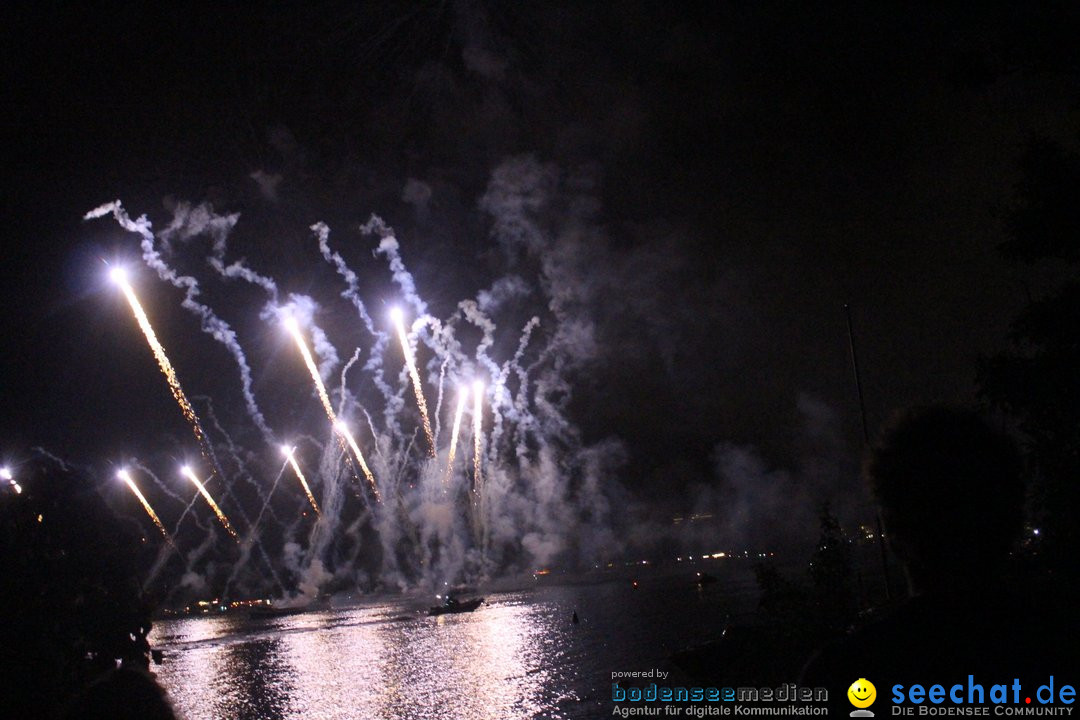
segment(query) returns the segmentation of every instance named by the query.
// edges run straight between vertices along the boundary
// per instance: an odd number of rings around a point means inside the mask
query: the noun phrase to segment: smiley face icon
[[[868,707],[873,704],[876,698],[876,689],[874,685],[863,677],[851,684],[847,691],[848,699],[854,707],[862,709]]]

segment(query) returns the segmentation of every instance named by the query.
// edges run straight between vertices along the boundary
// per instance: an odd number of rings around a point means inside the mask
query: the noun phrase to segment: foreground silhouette
[[[115,675],[118,666],[145,673],[148,667],[151,606],[140,591],[139,569],[147,566],[149,548],[137,523],[117,517],[102,500],[91,477],[50,460],[34,460],[17,467],[22,494],[0,494],[0,573],[5,589],[0,595],[0,689],[0,717],[62,717],[87,717],[89,705],[70,705],[95,682],[127,680],[129,689],[140,681]],[[124,710],[137,713],[143,709],[137,704],[143,693],[131,695]],[[158,718],[149,706],[143,716]],[[141,679],[154,685],[149,674]],[[116,711],[112,717],[128,717]]]
[[[91,684],[72,702],[63,716],[64,720],[175,720],[176,716],[163,690],[147,672],[123,667],[105,675]]]
[[[1012,439],[988,425],[977,413],[964,409],[936,406],[902,412],[885,430],[866,463],[865,474],[880,505],[887,539],[906,571],[911,596],[877,619],[821,650],[804,669],[802,684],[832,688],[837,710],[849,711],[842,689],[860,677],[875,683],[882,701],[891,702],[889,689],[895,684],[950,685],[967,682],[969,674],[986,687],[1018,678],[1029,695],[1053,674],[1060,682],[1076,683],[1075,612],[1064,612],[1062,598],[1033,590],[1022,578],[1009,573],[1008,560],[1022,529],[1024,496],[1020,455]]]

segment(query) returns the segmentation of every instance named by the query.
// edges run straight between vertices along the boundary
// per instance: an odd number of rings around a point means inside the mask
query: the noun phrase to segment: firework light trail
[[[205,458],[216,469],[217,463],[208,439],[204,432],[199,418],[183,390],[177,375],[146,314],[127,278],[127,273],[123,268],[115,267],[110,272],[110,277],[121,289],[129,303],[139,326],[152,350],[161,371],[165,377],[172,393],[184,416],[191,426],[196,439]]]
[[[342,438],[343,437],[359,462],[362,470],[368,480],[376,501],[381,501],[381,497],[373,475],[366,463],[362,453],[354,437],[346,424],[340,420],[336,420],[334,427]]]
[[[436,457],[436,448],[428,411],[419,374],[416,367],[414,353],[405,328],[403,314],[400,308],[394,307],[389,313],[397,331],[406,363],[412,382],[417,405],[421,414],[423,427],[428,443],[430,457]]]
[[[308,500],[316,514],[321,516],[321,511],[312,493],[305,477],[294,455],[295,448],[287,445],[283,445],[282,450],[298,479],[305,493]]]
[[[315,384],[319,397],[328,416],[332,423],[338,421],[327,392],[313,357],[302,334],[298,323],[294,317],[289,316],[285,320],[286,327],[292,335],[298,347]]]
[[[239,541],[239,537],[231,525],[228,519],[218,505],[213,499],[206,489],[204,485],[197,477],[189,466],[182,466],[181,473],[194,484],[199,492],[211,508],[223,526],[235,540]]]
[[[117,477],[125,483],[140,502],[169,545],[175,547],[172,539],[160,519],[147,500],[141,492],[126,469],[122,469],[117,472]]]
[[[482,480],[481,469],[482,447],[482,405],[484,386],[482,381],[476,380],[473,385],[474,404],[473,413],[474,455],[474,492],[479,493],[481,488]]]
[[[374,477],[359,447],[345,425],[339,421],[330,401],[329,397],[313,357],[301,332],[298,323],[294,317],[288,316],[285,320],[286,327],[292,335],[302,355],[313,381],[325,411],[333,426],[348,443],[373,491],[377,501],[379,496]]]
[[[6,466],[0,469],[0,479],[7,481],[16,494],[21,494],[23,490],[20,484],[15,480],[12,471]]]
[[[453,468],[461,423],[468,396],[468,388],[463,386],[459,390],[459,395],[454,417],[444,483],[449,483],[452,478]]]

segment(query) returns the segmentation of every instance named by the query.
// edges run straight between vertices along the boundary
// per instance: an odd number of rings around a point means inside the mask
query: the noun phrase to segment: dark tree
[[[1014,418],[1024,438],[1032,495],[1033,522],[1040,530],[1038,548],[1045,568],[1056,577],[1068,576],[1075,582],[1077,571],[1075,557],[1080,548],[1080,338],[1080,279],[1076,272],[1080,254],[1080,155],[1043,140],[1030,144],[1021,163],[1022,179],[1018,185],[1015,200],[1005,219],[1011,237],[999,247],[1005,257],[1016,263],[1059,272],[1065,268],[1067,277],[1041,296],[1033,297],[1011,324],[1007,350],[980,361],[978,379],[981,395],[997,409]]]
[[[4,700],[4,712],[13,717],[53,717],[85,687],[120,666],[145,670],[149,665],[147,635],[151,626],[151,607],[141,592],[137,569],[146,566],[146,542],[139,529],[115,516],[99,495],[91,478],[50,461],[34,461],[17,468],[22,495],[3,488],[0,492],[0,574],[5,588],[0,597],[0,648],[0,695]]]
[[[857,607],[851,547],[837,519],[826,504],[819,513],[820,537],[810,562],[809,572],[817,602],[819,616],[828,627],[841,630],[855,618]]]
[[[1016,187],[1014,204],[1008,209],[1005,219],[1009,238],[998,247],[1008,260],[1031,264],[1047,260],[1062,260],[1074,263],[1080,259],[1080,156],[1046,140],[1036,139],[1029,144],[1020,160],[1021,178]]]

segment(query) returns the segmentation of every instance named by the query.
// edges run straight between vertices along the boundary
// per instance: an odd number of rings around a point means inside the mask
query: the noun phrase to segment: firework
[[[468,396],[468,387],[460,387],[458,401],[454,417],[445,477],[444,483],[448,483],[452,477],[453,467],[456,454],[456,450],[460,429],[462,419]]]
[[[211,508],[223,526],[235,540],[239,540],[237,533],[235,532],[224,513],[208,492],[203,484],[197,477],[189,466],[185,466],[181,468],[181,473],[194,484],[201,495]]]
[[[203,330],[230,348],[240,367],[249,414],[270,447],[283,451],[271,484],[258,481],[268,468],[251,466],[265,454],[245,446],[244,437],[261,440],[248,432],[230,437],[226,412],[215,418],[213,403],[194,396],[200,418],[194,417],[149,322],[162,323],[153,303],[143,311],[137,301],[149,296],[131,267],[114,272],[117,293],[122,287],[141,330],[198,440],[227,455],[217,465],[192,454],[182,482],[195,484],[196,494],[180,489],[183,512],[168,535],[182,551],[181,532],[195,518],[206,540],[178,567],[170,547],[163,544],[150,578],[166,571],[187,582],[189,575],[224,581],[223,593],[235,584],[261,591],[276,585],[283,597],[324,585],[330,577],[353,581],[357,588],[416,585],[424,588],[471,582],[531,563],[548,563],[549,548],[573,544],[567,533],[586,527],[580,517],[604,523],[602,487],[588,474],[579,495],[566,495],[567,483],[541,484],[547,492],[536,494],[534,479],[550,468],[581,467],[591,474],[592,448],[576,442],[576,431],[547,395],[566,381],[558,325],[547,336],[547,347],[528,347],[537,318],[528,321],[511,358],[501,357],[496,303],[442,297],[452,314],[443,320],[428,308],[401,259],[397,239],[375,216],[364,228],[377,236],[375,254],[387,256],[401,303],[380,320],[371,318],[360,296],[360,280],[335,253],[328,256],[348,285],[343,295],[360,312],[362,339],[349,343],[351,358],[312,322],[313,313],[334,311],[320,287],[320,299],[279,290],[275,281],[230,258],[226,241],[235,216],[217,216],[209,206],[180,206],[159,241],[146,219],[132,220],[114,203],[89,215],[113,211],[124,228],[140,235],[144,261],[160,278],[183,293],[183,309],[196,313]],[[268,291],[258,317],[282,324],[276,348],[259,343],[268,364],[261,378],[279,396],[290,375],[314,393],[331,427],[310,412],[302,436],[273,437],[251,399],[248,367],[235,333],[205,303],[198,277],[180,274],[164,261],[161,250],[185,256],[183,267],[199,268],[202,243],[180,243],[181,238],[208,233],[212,250],[207,262],[225,278],[244,278]],[[283,515],[279,484],[295,476],[317,522],[308,523],[294,511]],[[547,289],[544,278],[509,275],[492,280],[494,290]],[[198,506],[205,502],[239,545],[233,553]],[[148,482],[151,476],[129,464],[134,483]],[[7,480],[0,479],[0,494],[17,501]],[[320,250],[327,256],[326,226],[318,227]],[[196,390],[183,361],[184,391]],[[151,488],[156,510],[168,499]],[[280,348],[295,355],[282,367]],[[237,495],[233,479],[249,484]],[[31,479],[22,494],[34,492]]]
[[[326,389],[310,351],[295,318],[288,316],[285,321],[286,327],[292,335],[302,355],[313,381],[325,411],[335,429],[339,431],[339,441],[346,453],[351,449],[361,469],[370,485],[377,500],[379,495],[374,478],[358,445],[347,428],[338,418],[332,406]],[[348,447],[344,446],[347,440]]]
[[[294,456],[294,448],[287,445],[283,445],[282,450],[298,479],[303,489],[310,504],[317,515],[321,515],[320,509],[312,493],[304,475]]]
[[[16,494],[21,494],[23,490],[20,484],[15,480],[12,471],[6,466],[0,469],[0,479],[7,481],[10,485]]]
[[[122,469],[117,472],[117,477],[125,483],[140,502],[149,516],[157,527],[168,544],[173,547],[173,541],[160,519],[147,500],[143,495],[126,469]]]
[[[365,462],[363,455],[347,425],[344,421],[337,420],[334,426],[340,436],[345,440],[357,459],[363,472],[369,483],[376,501],[382,501],[372,473]]]
[[[481,469],[482,447],[482,404],[484,385],[482,381],[476,380],[473,385],[474,404],[473,413],[474,457],[474,480],[473,484],[475,492],[479,493],[482,482]]]
[[[420,378],[416,367],[414,353],[406,332],[402,311],[396,307],[391,310],[391,317],[397,331],[408,370],[411,377],[415,396],[421,416],[423,427],[428,443],[429,455],[435,458],[436,452],[434,436],[432,430],[425,398],[423,392]]]
[[[334,423],[338,420],[334,411],[327,392],[312,355],[303,336],[296,320],[291,316],[286,318],[285,323],[286,327],[292,335],[298,347],[315,384],[320,399],[329,419]]]
[[[165,377],[174,398],[189,424],[205,458],[216,469],[217,464],[213,451],[203,429],[199,418],[183,390],[176,373],[160,342],[159,342],[147,316],[127,278],[126,270],[117,266],[110,271],[110,277],[121,289],[129,303],[139,326],[152,350],[161,371]]]

